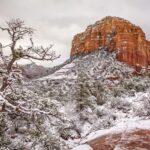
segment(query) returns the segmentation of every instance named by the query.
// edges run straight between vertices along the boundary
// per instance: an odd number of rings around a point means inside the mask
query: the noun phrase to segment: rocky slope
[[[145,150],[149,150],[150,146],[150,123],[148,120],[144,120],[138,121],[130,120],[132,121],[126,122],[108,129],[101,130],[90,134],[85,141],[84,144],[73,149],[74,150],[82,150],[80,149],[89,150],[134,150],[138,149],[140,150],[144,149]]]
[[[49,68],[44,67],[36,64],[36,63],[27,64],[25,65],[21,65],[19,66],[22,71],[22,75],[26,78],[29,79],[33,79],[42,77],[46,76],[50,74],[52,74],[63,67],[64,66],[72,61],[72,59],[69,59],[67,60],[63,63],[57,66],[56,66]]]
[[[125,63],[119,61],[119,58],[130,59],[130,58],[131,46],[136,43],[129,41],[134,38],[131,33],[131,38],[126,40],[129,45],[128,49],[122,54],[115,50],[111,44],[110,48],[111,39],[108,45],[90,47],[94,49],[86,51],[89,55],[81,55],[62,64],[52,69],[48,70],[48,75],[37,79],[27,80],[15,80],[11,86],[15,91],[12,92],[11,89],[5,92],[9,102],[16,105],[20,108],[23,108],[23,111],[19,111],[16,107],[14,111],[3,112],[0,108],[0,150],[10,149],[11,150],[17,149],[34,150],[69,150],[73,148],[76,150],[102,150],[107,148],[111,150],[120,148],[125,149],[144,148],[146,150],[149,145],[150,123],[150,73],[147,71],[141,72],[140,76],[136,76],[135,73],[137,73],[134,68]],[[146,63],[148,62],[145,52],[150,51],[143,48],[142,59],[137,59],[140,55],[137,53],[129,64],[137,66],[135,62],[139,61],[140,65],[147,67]],[[30,65],[26,67],[29,73],[35,69],[35,75],[44,69],[38,66]],[[144,33],[137,27],[135,27],[135,33],[144,38]],[[124,27],[118,28],[122,25],[118,24],[117,28],[118,36],[123,38],[121,32]],[[120,20],[119,23],[123,21],[127,23],[127,28],[130,23],[118,18],[114,18]],[[142,145],[137,144],[133,145],[132,143],[136,143],[140,140]],[[109,21],[105,28],[109,29]],[[88,44],[93,44],[91,38]],[[0,104],[3,99],[3,97],[0,97]],[[104,39],[103,40],[104,44],[108,43]],[[72,56],[79,53],[72,53]],[[84,48],[81,53],[85,53]],[[115,40],[115,39],[116,36],[111,38]],[[107,18],[103,20],[106,22]],[[131,139],[128,138],[130,135]]]
[[[117,56],[116,56],[118,60],[134,66],[139,68],[140,67],[144,67],[148,68],[150,64],[150,42],[146,40],[145,34],[140,27],[134,25],[128,21],[121,18],[115,17],[107,17],[99,21],[98,21],[94,24],[87,27],[87,28],[83,33],[77,34],[74,38],[72,42],[71,57],[75,55],[92,52],[92,51],[97,49],[100,47],[104,47],[108,49],[108,51],[116,51],[118,52]]]
[[[130,150],[140,149],[149,150],[150,148],[150,130],[143,129],[137,129],[134,131],[127,131],[119,133],[112,134],[112,133],[101,137],[96,139],[89,142],[88,142],[91,147],[93,147],[90,149],[97,150]]]
[[[50,75],[37,79],[31,81],[25,82],[17,87],[17,92],[14,98],[10,95],[14,93],[10,93],[8,96],[21,106],[34,110],[33,112],[38,109],[42,111],[50,112],[52,113],[46,115],[42,114],[41,116],[39,113],[33,121],[33,116],[29,117],[25,115],[20,116],[11,113],[4,120],[0,122],[0,126],[6,126],[6,131],[2,133],[3,137],[0,141],[1,145],[0,145],[3,149],[8,148],[16,148],[48,150],[68,150],[84,143],[88,137],[89,134],[95,133],[95,131],[106,131],[103,129],[108,129],[116,126],[119,124],[132,124],[141,120],[144,124],[143,120],[147,120],[149,123],[150,105],[150,80],[148,76],[133,76],[134,69],[116,60],[116,52],[110,53],[105,49],[98,50],[85,56],[80,56],[72,61],[68,61],[68,63]],[[0,119],[3,119],[0,114]]]
[[[95,150],[103,150],[101,149],[102,145],[105,149],[107,142],[100,146],[98,145],[99,149],[95,148],[98,143],[100,144],[101,142],[93,142],[95,133],[97,130],[106,134],[111,139],[111,134],[116,134],[116,132],[109,133],[106,129],[110,129],[116,126],[115,131],[119,131],[118,124],[121,124],[122,127],[118,136],[118,142],[120,137],[126,131],[128,137],[128,132],[136,132],[134,129],[141,127],[142,130],[147,130],[148,134],[150,128],[144,128],[145,120],[150,124],[149,120],[150,114],[149,115],[150,105],[150,81],[148,76],[133,76],[134,69],[129,67],[123,63],[116,60],[116,52],[111,53],[107,52],[107,49],[101,49],[87,55],[78,57],[61,68],[54,73],[46,77],[41,78],[35,81],[38,86],[35,86],[40,88],[40,92],[44,93],[44,96],[49,97],[56,100],[60,105],[59,111],[67,117],[70,122],[74,122],[74,126],[77,130],[72,129],[65,134],[65,138],[67,139],[67,143],[70,147],[74,147],[83,143],[87,143]],[[141,137],[139,134],[139,139],[145,136],[141,130]],[[133,141],[136,142],[135,138],[133,133]],[[134,126],[135,122],[139,126]],[[131,131],[129,127],[134,127]],[[113,137],[111,146],[109,147],[113,146]],[[147,142],[144,138],[143,143]],[[89,136],[93,137],[88,139],[88,135]],[[127,148],[126,144],[123,148]],[[100,141],[103,139],[99,138]],[[138,147],[138,145],[134,145]]]
[[[48,74],[48,68],[46,68],[42,66],[40,66],[34,63],[30,63],[32,64],[28,64],[20,66],[20,67],[22,71],[23,76],[29,79],[41,77]]]

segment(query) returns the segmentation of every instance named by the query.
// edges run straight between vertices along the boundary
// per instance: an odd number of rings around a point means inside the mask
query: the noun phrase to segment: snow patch
[[[121,122],[119,123],[115,126],[109,129],[100,130],[92,133],[87,136],[86,140],[83,141],[86,142],[94,139],[97,138],[101,137],[108,134],[113,134],[123,132],[127,132],[132,131],[138,129],[148,129],[149,131],[150,127],[150,120],[137,120],[131,119],[133,120],[130,120],[126,122]]]
[[[81,145],[74,148],[71,150],[92,150],[94,149],[89,146],[90,145],[84,144],[86,145]]]
[[[73,63],[66,65],[59,70],[52,74],[45,77],[43,77],[37,80],[54,79],[52,80],[59,79],[67,78],[70,79],[74,79],[75,78],[74,74],[70,73],[69,74],[66,72],[71,71],[69,70],[75,66],[75,64]]]

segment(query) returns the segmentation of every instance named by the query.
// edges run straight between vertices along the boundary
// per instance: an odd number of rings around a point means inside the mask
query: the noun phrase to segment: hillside
[[[145,127],[144,126],[144,120],[147,120],[146,124],[149,124],[150,111],[150,79],[148,75],[140,76],[134,76],[135,70],[127,65],[116,60],[116,52],[110,53],[105,49],[101,49],[84,56],[80,56],[49,75],[38,79],[26,81],[19,85],[15,85],[18,89],[18,95],[17,94],[13,98],[15,103],[19,103],[20,105],[29,109],[32,108],[33,114],[36,118],[32,121],[33,117],[27,114],[22,116],[10,112],[9,116],[3,122],[3,126],[8,129],[3,134],[3,139],[1,139],[1,145],[2,149],[9,148],[19,148],[23,147],[29,149],[67,150],[79,145],[87,141],[88,136],[96,131],[102,131],[119,125],[120,124],[129,124],[129,126],[139,121],[143,122],[143,129],[150,129]],[[12,99],[13,94],[7,95]],[[41,111],[36,112],[37,108]],[[44,112],[49,112],[48,114],[44,114]],[[94,139],[93,135],[90,139]],[[2,115],[0,119],[3,119]]]
[[[128,150],[139,149],[150,150],[150,72],[149,68],[150,62],[150,43],[147,41],[144,33],[140,27],[134,25],[128,21],[117,17],[107,17],[91,26],[87,27],[86,31],[75,36],[72,43],[71,57],[62,64],[51,68],[45,68],[34,63],[19,67],[17,64],[16,68],[10,60],[12,66],[5,71],[3,69],[4,65],[1,65],[1,72],[4,85],[0,93],[0,150],[90,150]],[[44,58],[49,48],[45,51],[33,50],[38,56],[42,56],[40,60]],[[15,54],[15,59],[19,59],[23,54],[17,52]],[[7,61],[2,57],[5,65],[7,66]],[[47,56],[54,56],[50,54]]]

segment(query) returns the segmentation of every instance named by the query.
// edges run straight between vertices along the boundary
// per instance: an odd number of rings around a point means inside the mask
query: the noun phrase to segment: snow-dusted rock
[[[84,145],[78,146],[72,149],[73,150],[93,150],[93,148],[86,144]]]
[[[14,84],[17,93],[15,94],[9,91],[8,96],[11,98],[7,101],[8,107],[12,108],[9,102],[13,99],[13,104],[17,104],[21,107],[26,108],[23,110],[31,110],[32,114],[19,116],[10,112],[10,113],[5,120],[6,129],[5,137],[10,138],[9,129],[11,128],[15,129],[15,135],[14,139],[10,139],[9,147],[17,147],[18,149],[27,145],[31,150],[37,148],[43,150],[47,147],[50,149],[66,150],[74,148],[85,143],[90,136],[94,137],[95,133],[108,133],[120,125],[129,123],[130,121],[149,120],[150,96],[150,81],[148,76],[133,76],[134,69],[122,63],[118,62],[115,58],[115,53],[109,53],[103,49],[103,50],[95,52],[85,56],[81,56],[64,64],[53,70],[53,72],[47,76],[40,78],[23,82],[23,84],[18,85]],[[4,116],[0,116],[2,121]],[[4,102],[3,98],[1,101]],[[122,130],[123,128],[118,129]]]

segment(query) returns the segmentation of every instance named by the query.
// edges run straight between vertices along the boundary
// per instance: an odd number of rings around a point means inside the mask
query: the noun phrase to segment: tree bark
[[[1,92],[3,92],[8,85],[8,77],[3,77],[2,81],[2,85],[0,89]],[[12,67],[15,61],[16,61],[15,57],[13,58],[12,59],[9,63],[7,67],[7,75],[9,75],[12,69]]]

